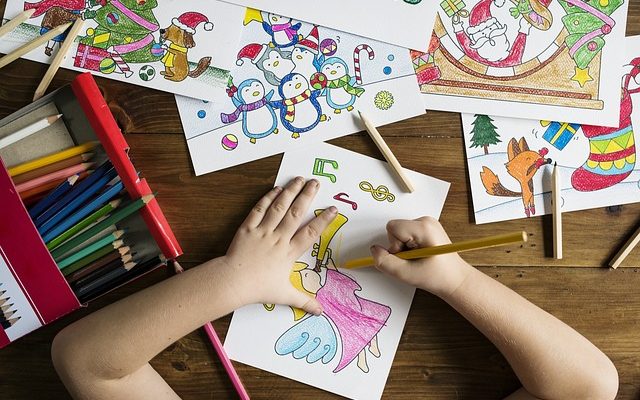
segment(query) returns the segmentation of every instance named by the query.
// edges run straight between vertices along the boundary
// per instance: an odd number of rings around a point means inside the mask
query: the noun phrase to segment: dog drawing
[[[493,196],[512,197],[521,197],[524,205],[524,210],[527,217],[535,215],[535,210],[533,178],[538,171],[543,165],[552,163],[552,160],[544,157],[548,154],[548,148],[543,148],[538,152],[530,150],[524,137],[518,142],[514,137],[510,140],[507,146],[508,160],[505,164],[507,172],[520,183],[520,192],[512,191],[503,186],[499,178],[492,170],[485,166],[482,167],[483,171],[480,174],[481,180],[488,194]]]
[[[204,57],[200,59],[195,69],[190,71],[188,60],[188,49],[196,47],[196,44],[192,34],[179,27],[172,23],[167,29],[160,29],[160,35],[162,42],[170,41],[165,56],[162,58],[162,62],[165,66],[165,70],[159,73],[167,80],[178,82],[185,80],[187,77],[196,78],[202,74],[211,65],[211,57]]]

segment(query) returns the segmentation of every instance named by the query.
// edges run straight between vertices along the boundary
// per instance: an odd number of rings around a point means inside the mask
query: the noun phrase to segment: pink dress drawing
[[[324,306],[324,315],[331,319],[338,330],[342,344],[342,353],[340,361],[333,372],[338,372],[347,366],[371,341],[385,325],[391,313],[391,307],[357,296],[355,292],[362,290],[361,286],[353,279],[337,271],[329,269],[326,275],[326,282],[317,293],[317,300]]]

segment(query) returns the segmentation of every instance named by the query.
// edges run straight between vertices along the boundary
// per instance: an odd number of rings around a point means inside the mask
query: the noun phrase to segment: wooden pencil
[[[63,114],[57,114],[46,117],[30,125],[8,135],[0,139],[0,150],[7,147],[36,133],[50,126],[56,122]]]
[[[552,200],[553,222],[553,238],[554,258],[559,260],[563,258],[563,245],[562,222],[562,214],[561,179],[558,167],[556,162],[553,169],[552,178]]]
[[[128,275],[133,269],[140,270],[158,265],[161,261],[158,257],[152,259],[139,264],[132,262],[126,264],[121,268],[114,269],[108,273],[81,286],[76,284],[73,288],[74,292],[79,299],[85,299],[91,295],[109,290],[120,282],[122,278]]]
[[[127,254],[131,251],[130,247],[126,246],[120,247],[114,250],[112,246],[106,246],[106,247],[96,252],[91,255],[72,264],[65,268],[62,272],[65,277],[78,270],[105,256],[110,252],[113,251],[117,252],[121,257]]]
[[[414,192],[414,188],[413,185],[405,173],[403,168],[374,125],[361,111],[358,111],[360,117],[368,133],[391,167],[391,168],[400,180],[406,190],[410,193]]]
[[[117,269],[126,268],[128,267],[130,269],[139,263],[133,261],[131,255],[124,255],[121,260],[117,260],[94,272],[75,282],[75,286],[79,287],[83,286],[103,276],[108,274]],[[126,258],[130,259],[127,261],[122,261]]]
[[[114,261],[122,259],[123,256],[132,255],[129,253],[124,255],[120,255],[120,253],[114,251],[99,259],[74,272],[74,273],[67,275],[66,279],[72,279],[69,277],[74,276],[77,280],[77,274],[81,277],[85,276],[90,273],[107,265]]]
[[[33,160],[24,163],[10,168],[8,170],[10,176],[12,177],[58,162],[90,151],[96,147],[100,142],[95,141],[93,142],[89,142],[52,154]]]
[[[84,249],[59,261],[56,261],[59,269],[63,270],[73,264],[81,260],[84,264],[83,266],[87,265],[103,257],[112,251],[121,248],[124,244],[123,240],[108,241],[105,245],[100,239],[99,241],[86,247],[86,252]],[[97,242],[100,246],[94,246]],[[74,272],[76,270],[69,272],[68,273]]]
[[[6,304],[10,299],[10,297],[2,298],[0,296],[0,306],[2,306]]]
[[[620,266],[629,255],[632,251],[640,242],[640,228],[633,234],[633,235],[625,244],[609,263],[609,267],[616,269]]]
[[[111,244],[116,249],[123,245],[123,242],[120,240],[126,231],[122,230],[118,230],[107,234],[94,242],[78,250],[71,255],[54,259],[58,264],[60,268],[71,264],[89,255],[102,248]]]
[[[43,212],[55,202],[70,190],[80,178],[81,174],[77,174],[64,180],[61,184],[56,187],[39,202],[35,205],[29,209],[29,214],[32,219],[36,217]]]
[[[66,31],[71,25],[71,23],[66,23],[50,30],[44,34],[38,37],[32,41],[27,43],[10,53],[1,58],[0,59],[0,69],[30,52],[45,43]]]
[[[439,255],[458,252],[463,252],[501,246],[515,243],[526,242],[528,239],[526,232],[521,231],[508,234],[498,235],[455,243],[411,250],[397,253],[396,256],[402,259],[408,260],[424,258]],[[365,258],[350,260],[344,264],[344,268],[349,269],[355,269],[374,265],[374,260],[371,256]]]
[[[12,31],[19,25],[23,22],[27,20],[32,16],[35,11],[35,8],[27,10],[22,12],[6,23],[0,27],[0,37],[1,37],[8,33]]]
[[[66,277],[67,281],[71,284],[80,282],[84,280],[92,280],[108,272],[113,269],[124,266],[127,262],[132,262],[133,256],[132,254],[127,254],[118,258],[115,252],[116,258],[107,263],[101,263],[101,259],[71,274]]]
[[[12,310],[8,311],[4,311],[3,310],[2,315],[4,319],[8,319],[13,316],[13,315],[17,313],[17,310]]]
[[[90,160],[94,153],[86,153],[55,163],[51,164],[35,170],[13,177],[13,181],[16,185],[48,174],[54,172],[79,164],[84,163]]]
[[[45,175],[41,176],[20,184],[16,185],[16,190],[20,193],[27,191],[52,182],[60,182],[60,180],[64,180],[72,176],[86,171],[94,165],[91,163],[82,163]]]
[[[14,306],[14,303],[10,303],[12,304],[5,305],[0,307],[0,309],[3,313],[5,312]]]
[[[0,322],[0,326],[1,324],[3,329],[7,329],[11,327],[21,319],[21,317],[17,317],[10,320]]]
[[[84,20],[81,18],[77,18],[55,56],[36,90],[33,99],[34,102],[43,96],[60,66],[65,59],[70,48],[79,34],[83,26]]]

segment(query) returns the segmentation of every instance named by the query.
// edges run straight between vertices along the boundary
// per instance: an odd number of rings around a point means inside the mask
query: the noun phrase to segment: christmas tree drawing
[[[471,147],[476,148],[483,147],[485,156],[489,154],[488,149],[489,145],[494,145],[501,142],[497,131],[497,127],[493,124],[493,119],[486,115],[477,115],[476,113],[474,122],[472,122],[473,128],[471,132],[473,135],[471,139]]]

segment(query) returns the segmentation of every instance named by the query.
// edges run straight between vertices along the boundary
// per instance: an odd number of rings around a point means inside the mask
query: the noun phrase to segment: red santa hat
[[[492,16],[491,10],[491,6],[494,2],[494,0],[481,0],[474,6],[470,12],[469,19],[469,25],[467,32],[470,36],[485,29],[490,26],[498,23],[497,19]]]
[[[237,58],[236,65],[240,66],[244,64],[243,58],[249,58],[255,65],[258,61],[265,53],[267,49],[267,45],[255,43],[251,43],[243,47],[238,53]]]
[[[308,36],[298,42],[297,46],[300,47],[305,48],[309,50],[315,54],[318,54],[319,44],[319,37],[318,30],[317,26],[314,26]]]
[[[208,31],[212,30],[214,26],[209,20],[206,16],[198,12],[186,12],[176,18],[172,18],[172,24],[182,29],[191,34],[195,34],[196,28],[200,23],[204,23],[204,29]]]

